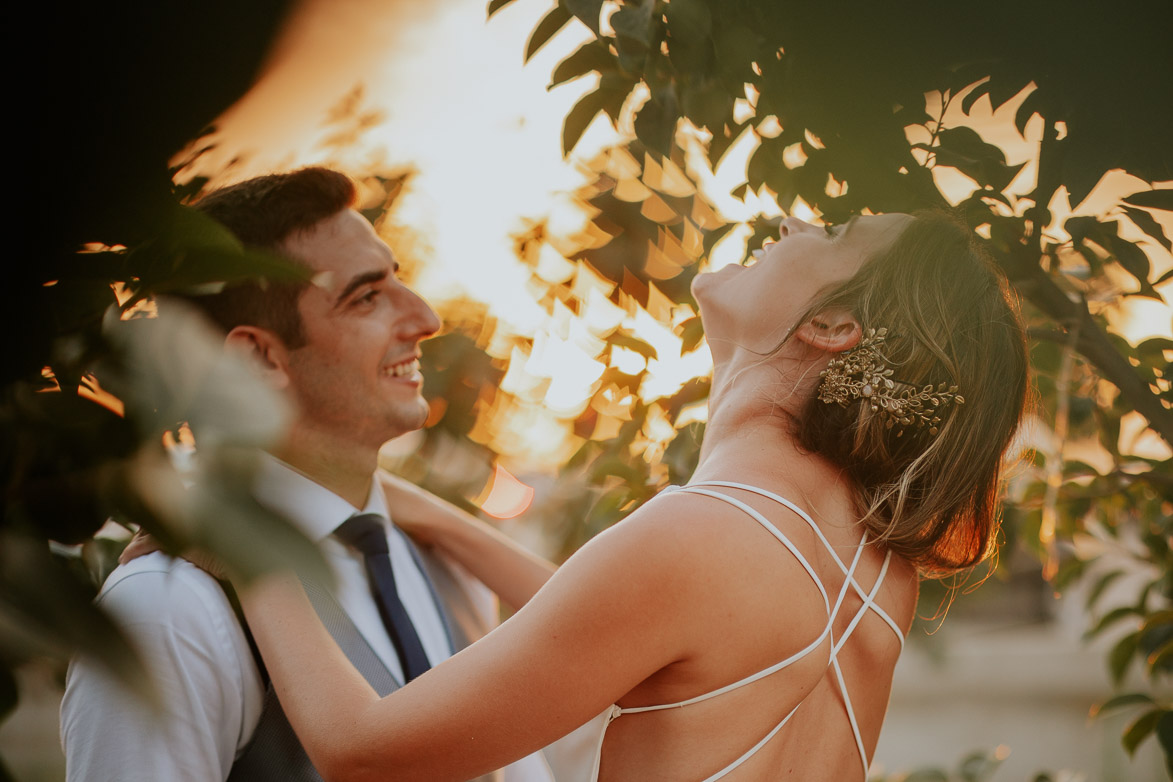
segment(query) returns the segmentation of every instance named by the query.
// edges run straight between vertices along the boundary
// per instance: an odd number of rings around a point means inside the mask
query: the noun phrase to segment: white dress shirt
[[[104,585],[96,601],[117,620],[139,652],[160,698],[158,713],[128,693],[95,662],[80,656],[70,666],[61,712],[61,728],[69,782],[136,782],[225,780],[237,756],[247,747],[260,717],[264,691],[248,642],[222,588],[207,574],[187,562],[156,552],[116,568]],[[335,527],[360,510],[277,459],[265,455],[254,489],[258,500],[281,513],[319,545],[336,576],[336,598],[391,673],[402,682],[401,666],[371,596],[361,555],[330,536]],[[435,664],[452,655],[444,622],[427,581],[408,549],[402,532],[388,523],[388,542],[398,590],[430,660]],[[549,782],[553,778],[543,758],[537,752],[506,768],[506,782]],[[482,584],[465,577],[475,603],[495,620],[495,598]],[[363,511],[388,516],[383,494],[374,484]]]
[[[255,483],[254,494],[261,503],[285,516],[311,540],[317,543],[335,576],[334,596],[397,681],[403,682],[401,664],[374,602],[362,555],[335,538],[332,533],[341,524],[356,513],[374,513],[384,518],[390,557],[399,596],[415,627],[430,662],[434,665],[453,654],[443,619],[428,582],[409,550],[404,534],[390,523],[383,493],[374,482],[364,507],[360,509],[271,456],[265,455]],[[492,595],[478,581],[472,585],[483,601],[492,602]]]

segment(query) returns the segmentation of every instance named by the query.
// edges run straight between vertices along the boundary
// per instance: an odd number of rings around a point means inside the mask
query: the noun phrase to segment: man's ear
[[[287,370],[289,351],[280,338],[267,329],[248,325],[240,325],[232,329],[225,338],[225,347],[249,362],[272,388],[280,390],[288,387],[290,381]]]
[[[820,312],[798,326],[795,335],[799,340],[821,351],[838,353],[852,349],[858,344],[862,336],[862,330],[858,321],[850,310],[843,308],[831,308]]]

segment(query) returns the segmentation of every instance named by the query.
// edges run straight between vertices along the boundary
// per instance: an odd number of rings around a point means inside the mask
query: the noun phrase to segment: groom
[[[209,194],[196,207],[224,224],[248,247],[278,251],[313,271],[312,283],[239,284],[195,301],[225,333],[225,346],[248,356],[265,381],[292,401],[295,417],[283,442],[266,454],[253,491],[259,501],[286,516],[317,544],[336,574],[336,589],[312,594],[316,609],[353,662],[382,695],[453,654],[476,634],[453,621],[493,602],[483,586],[420,554],[390,521],[384,497],[374,477],[378,450],[384,442],[423,426],[428,410],[422,395],[418,344],[439,330],[439,319],[426,303],[398,279],[394,255],[353,206],[356,190],[348,177],[321,167],[252,179]],[[294,736],[223,590],[210,576],[186,562],[156,552],[122,565],[111,574],[97,600],[121,622],[138,647],[162,698],[163,712],[155,713],[123,691],[92,663],[79,658],[70,669],[62,710],[62,731],[69,780],[320,780]],[[505,782],[550,782],[549,769],[537,753],[505,769]],[[389,596],[385,577],[375,572],[392,573]],[[359,516],[368,529],[354,532]]]

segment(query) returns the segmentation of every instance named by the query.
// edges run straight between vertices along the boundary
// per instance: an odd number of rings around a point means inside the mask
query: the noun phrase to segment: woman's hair
[[[855,277],[818,297],[799,324],[828,307],[846,307],[854,313],[864,332],[888,330],[876,348],[880,358],[891,370],[896,391],[956,386],[963,403],[947,400],[937,410],[941,420],[935,426],[896,423],[867,398],[852,398],[843,405],[811,398],[797,423],[798,439],[806,449],[821,454],[845,470],[854,481],[863,524],[872,537],[917,566],[926,575],[943,576],[979,563],[988,553],[998,529],[998,498],[1003,459],[1024,409],[1028,386],[1025,335],[1016,304],[1002,275],[978,249],[972,233],[946,213],[918,213],[891,246],[866,261]]]

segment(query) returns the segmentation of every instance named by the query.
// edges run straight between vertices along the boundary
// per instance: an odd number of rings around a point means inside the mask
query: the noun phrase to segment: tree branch
[[[1064,293],[1035,261],[1030,246],[1023,246],[1021,252],[998,256],[998,260],[1015,288],[1029,301],[1067,330],[1079,328],[1076,346],[1079,353],[1093,365],[1103,378],[1116,385],[1125,401],[1148,420],[1151,427],[1169,444],[1173,446],[1173,411],[1165,407],[1160,398],[1136,372],[1130,363],[1112,344],[1107,335],[1091,315],[1083,298],[1074,300]]]

